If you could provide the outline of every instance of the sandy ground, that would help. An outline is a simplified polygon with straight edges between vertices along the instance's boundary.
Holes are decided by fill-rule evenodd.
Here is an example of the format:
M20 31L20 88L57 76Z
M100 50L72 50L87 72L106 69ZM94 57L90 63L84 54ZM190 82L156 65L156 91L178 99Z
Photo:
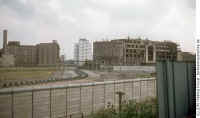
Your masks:
M30 88L34 87L39 88L42 86L55 86L59 85L61 86L71 84L79 84L84 83L101 82L105 81L122 80L131 79L140 78L144 78L145 77L139 76L143 74L144 76L144 72L139 72L125 71L121 72L115 71L111 72L103 71L98 71L82 70L84 72L88 74L88 77L84 79L70 80L58 81L54 82L44 83L33 85L28 85L17 87L12 87L15 88L26 88L26 87ZM63 74L59 73L56 73L58 74L54 76L67 78L70 77L75 77L78 75L73 71L75 70L66 70ZM148 75L150 73L145 73L145 75Z

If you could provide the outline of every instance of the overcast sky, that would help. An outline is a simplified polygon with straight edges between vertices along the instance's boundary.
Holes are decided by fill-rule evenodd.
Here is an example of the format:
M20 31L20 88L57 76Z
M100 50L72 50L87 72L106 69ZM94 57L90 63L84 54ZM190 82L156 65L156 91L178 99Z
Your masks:
M81 38L86 38L91 41L95 41L105 39L122 38L133 37L145 37L151 40L171 40L180 44L183 51L195 52L195 46L195 0L0 0L0 43L2 48L2 29L8 29L8 40L16 40L21 41L21 44L35 44L43 42L50 42L53 40L57 40L60 45L62 53L65 53L68 59L73 57L73 49L74 43L78 41Z

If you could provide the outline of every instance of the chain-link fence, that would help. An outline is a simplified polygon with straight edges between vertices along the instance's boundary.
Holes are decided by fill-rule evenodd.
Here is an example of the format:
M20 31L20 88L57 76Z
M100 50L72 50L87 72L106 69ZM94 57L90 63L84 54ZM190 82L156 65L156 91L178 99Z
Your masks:
M67 118L82 117L86 116L91 113L99 110L106 107L109 104L113 104L114 106L118 106L118 95L114 93L120 91L126 93L123 97L124 100L131 100L135 99L136 101L140 101L148 98L156 96L156 78L144 78L142 79L137 79L118 81L113 81L101 82L82 84L73 84L62 86L43 86L39 88L23 89L18 88L12 89L13 88L4 89L0 90L0 118Z

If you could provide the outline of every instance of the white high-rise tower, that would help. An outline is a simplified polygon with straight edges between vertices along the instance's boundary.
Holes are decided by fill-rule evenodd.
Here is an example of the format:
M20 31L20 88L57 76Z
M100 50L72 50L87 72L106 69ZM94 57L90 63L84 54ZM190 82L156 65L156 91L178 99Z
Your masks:
M77 62L75 63L81 65L85 63L85 61L92 60L92 44L88 41L90 40L84 39L79 39L79 42L74 45L74 60Z

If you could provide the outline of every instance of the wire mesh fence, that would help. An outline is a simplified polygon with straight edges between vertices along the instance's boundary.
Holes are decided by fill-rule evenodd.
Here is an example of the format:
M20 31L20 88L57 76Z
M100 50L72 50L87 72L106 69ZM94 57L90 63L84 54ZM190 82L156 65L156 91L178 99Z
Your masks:
M122 100L132 100L141 101L156 96L156 78L144 78L142 79L138 79L114 81L101 82L82 84L72 84L64 86L53 86L36 88L26 89L12 89L0 90L0 118L73 118L77 117L82 118L94 112L106 107L109 103L117 107L118 105L118 95L114 93L119 91L125 93Z

